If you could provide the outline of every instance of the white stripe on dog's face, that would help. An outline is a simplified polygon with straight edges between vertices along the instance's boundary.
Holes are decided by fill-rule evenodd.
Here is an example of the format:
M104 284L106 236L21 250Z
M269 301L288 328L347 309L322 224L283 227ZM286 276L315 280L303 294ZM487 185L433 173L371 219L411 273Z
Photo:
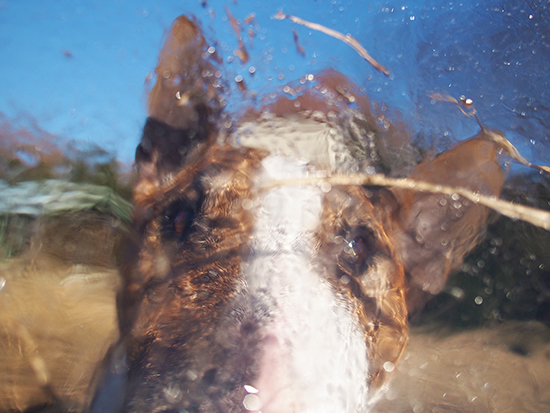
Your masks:
M262 330L263 343L258 367L259 376L252 385L259 390L256 406L264 413L287 412L347 412L362 411L366 403L367 393L367 350L364 338L355 315L347 302L338 298L333 288L319 271L320 267L312 264L317 256L315 233L320 223L323 193L319 187L313 186L302 187L289 185L270 189L262 195L255 212L256 221L253 232L253 241L250 259L242 268L251 295L268 296L274 305L272 319ZM274 179L302 178L307 173L305 163L278 155L267 157L262 163L264 173L259 182L265 184Z

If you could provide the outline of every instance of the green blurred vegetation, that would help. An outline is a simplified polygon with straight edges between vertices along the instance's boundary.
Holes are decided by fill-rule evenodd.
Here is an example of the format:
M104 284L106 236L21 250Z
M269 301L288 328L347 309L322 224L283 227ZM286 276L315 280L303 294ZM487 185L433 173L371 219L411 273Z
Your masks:
M37 121L29 116L25 116L15 121L0 113L0 179L12 185L27 181L39 181L49 179L60 179L78 183L87 183L108 187L126 200L131 200L134 177L131 165L124 165L117 161L114 155L94 144L89 144L85 147L77 147L78 143L52 135L40 128Z
M112 156L99 149L90 153L75 153L73 158L65 157L57 158L52 163L41 159L34 165L25 164L16 154L0 154L0 162L5 165L0 171L0 178L12 185L27 181L40 181L48 179L61 179L77 183L88 183L110 188L125 199L130 200L132 196L132 188L133 180L131 172L122 172L120 163Z
M34 220L32 217L23 215L4 214L0 214L0 258L9 258L18 254L22 251L28 242L30 234L29 230L31 225Z
M11 257L18 254L29 246L31 236L36 233L38 225L46 218L70 216L73 223L81 210L82 222L87 219L86 211L92 211L112 217L121 223L120 228L125 228L131 222L131 203L134 174L130 166L121 164L114 156L96 145L90 144L84 148L74 146L77 144L52 135L40 128L37 122L29 116L13 121L0 113L0 187L3 192L0 196L0 257ZM49 204L41 215L39 198L41 195ZM53 210L51 204L57 206Z

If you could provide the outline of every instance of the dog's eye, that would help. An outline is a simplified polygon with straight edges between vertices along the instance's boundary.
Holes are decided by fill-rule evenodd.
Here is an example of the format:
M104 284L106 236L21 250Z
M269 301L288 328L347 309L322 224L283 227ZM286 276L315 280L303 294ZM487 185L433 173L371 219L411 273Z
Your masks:
M377 246L376 237L372 230L368 228L360 228L349 232L345 237L341 237L342 248L340 257L341 265L353 273L358 273L364 271L368 265L369 266L373 256L378 253Z
M201 204L202 204L201 200L198 196L196 199L186 199L175 201L166 208L163 214L162 230L165 236L174 237L180 240L184 240L191 229L195 220L200 212Z
M344 259L350 263L356 264L361 263L365 261L369 253L369 249L366 241L362 236L358 236L347 242L343 249L343 255Z
M190 227L194 219L195 215L195 210L186 207L178 212L173 219L172 223L174 232L181 235L185 233Z

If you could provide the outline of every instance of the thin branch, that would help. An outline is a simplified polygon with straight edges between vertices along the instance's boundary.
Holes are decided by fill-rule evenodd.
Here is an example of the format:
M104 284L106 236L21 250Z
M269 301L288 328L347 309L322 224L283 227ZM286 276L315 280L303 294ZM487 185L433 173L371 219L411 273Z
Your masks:
M244 63L248 62L249 56L243 41L242 36L240 30L240 25L239 23L232 14L226 5L225 10L230 22L233 29L237 37L239 48L235 50L235 53L240 60Z
M349 35L346 36L339 32L316 23L314 23L307 21L295 16L285 14L280 10L274 17L279 20L289 19L293 22L304 26L314 30L319 31L344 42L350 46L356 51L376 69L388 76L390 75L390 71L379 63L372 57L368 53L367 51L356 39Z
M523 220L546 230L550 230L550 212L527 206L516 204L490 196L480 194L462 187L454 187L430 183L423 181L419 181L408 178L390 178L381 174L367 175L337 175L325 178L303 178L280 180L275 180L261 187L261 191L280 186L295 185L320 185L326 182L332 186L365 185L370 185L390 187L406 189L416 191L421 191L451 195L457 194L477 204L483 205L496 211L510 218Z

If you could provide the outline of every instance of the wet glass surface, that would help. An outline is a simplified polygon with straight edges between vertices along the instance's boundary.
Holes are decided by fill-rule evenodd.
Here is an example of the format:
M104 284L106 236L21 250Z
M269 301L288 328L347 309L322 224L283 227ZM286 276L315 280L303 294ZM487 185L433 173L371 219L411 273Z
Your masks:
M116 270L130 222L131 164L146 115L146 95L154 83L157 54L174 18L185 12L196 16L223 76L225 111L233 123L249 107L257 108L282 95L293 98L284 85L314 84L318 73L329 68L342 72L370 98L373 109L411 136L414 162L430 158L479 132L480 126L501 131L527 161L541 166L550 164L549 124L550 8L545 1L420 1L416 2L354 1L253 2L235 1L154 2L138 1L93 2L71 1L35 3L0 1L0 77L2 85L0 128L0 302L2 313L0 339L9 344L1 357L12 360L0 374L1 410L18 409L55 402L59 388L64 388L65 408L81 410L92 397L86 393L93 374L90 364L97 363L117 336L113 299L119 282ZM398 368L394 384L380 402L378 411L508 411L544 411L549 408L550 296L550 239L548 231L494 214L486 236L439 295L411 316L411 342ZM502 198L548 210L550 199L548 175L511 160ZM274 17L279 10L354 37L389 73L389 77L375 69L348 45L317 30ZM472 108L445 100L471 98L479 121L472 115ZM51 313L60 325L48 327L43 315ZM94 311L73 311L79 301ZM50 360L67 359L51 368ZM79 356L85 342L89 353ZM36 348L46 355L33 358ZM42 179L60 179L43 185ZM240 40L231 21L236 20ZM98 342L86 343L92 334ZM40 366L47 359L48 370Z

